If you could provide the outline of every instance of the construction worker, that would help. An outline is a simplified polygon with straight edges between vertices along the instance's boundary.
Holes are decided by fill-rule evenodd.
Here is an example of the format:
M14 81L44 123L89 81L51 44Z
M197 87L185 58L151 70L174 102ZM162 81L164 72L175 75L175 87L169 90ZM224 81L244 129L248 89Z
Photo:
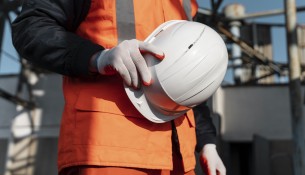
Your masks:
M195 14L198 8L195 0L173 0L169 1L159 0L78 0L74 1L56 0L24 0L21 13L12 24L13 44L21 56L38 66L63 75L63 88L65 103L61 124L58 149L58 170L60 175L86 175L129 174L138 175L147 174L160 175L171 174L176 175L185 174L189 175L194 174L195 162L194 151L196 147L200 154L204 170L209 175L225 175L225 168L216 150L215 141L215 129L210 119L208 108L204 103L195 109L195 119L192 111L170 122L156 123L147 120L133 107L124 91L123 82L132 87L149 86L151 82L151 77L144 59L141 53L148 53L161 60L166 58L161 48L142 42L156 27L168 20L191 19Z

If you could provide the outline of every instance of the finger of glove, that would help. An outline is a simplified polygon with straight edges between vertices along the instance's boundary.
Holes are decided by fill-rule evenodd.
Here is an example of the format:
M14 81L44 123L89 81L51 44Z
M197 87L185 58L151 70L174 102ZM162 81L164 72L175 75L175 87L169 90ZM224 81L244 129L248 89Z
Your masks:
M226 169L224 165L220 159L220 162L218 163L217 170L218 171L217 175L226 175Z
M211 165L212 164L207 164L205 165L206 169L207 175L216 175L216 171L217 173L216 167Z
M208 173L207 175L217 175L216 172L217 172L216 169L210 169L209 168Z
M213 159L213 158L208 156L208 155L202 153L200 157L200 163L202 168L206 175L216 175L216 163Z
M217 175L226 175L226 170L224 169L221 169L217 170Z
M157 47L149 43L139 41L139 49L141 52L141 53L145 54L143 53L147 53L154 56L156 58L160 60L163 60L165 56L163 51Z
M113 65L124 81L126 85L127 84L129 86L133 85L132 84L131 81L132 83L131 78L129 72L122 60L122 58L119 62L119 59L116 64Z
M127 55L125 55L123 59L122 59L125 66L128 71L128 72L130 76L131 81L131 85L136 88L140 87L139 86L139 83L137 69L135 64L133 60L129 54Z
M141 77L143 84L148 86L149 85L151 84L151 75L145 60L138 49L134 49L134 50L130 52L131 57L133 62L137 69Z

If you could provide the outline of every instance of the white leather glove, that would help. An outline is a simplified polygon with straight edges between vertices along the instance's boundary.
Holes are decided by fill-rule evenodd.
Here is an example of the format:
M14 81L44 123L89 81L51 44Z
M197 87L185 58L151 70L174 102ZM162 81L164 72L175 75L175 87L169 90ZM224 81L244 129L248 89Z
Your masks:
M154 46L154 45L133 39L134 40L125 40L115 47L109 50L102 51L96 61L98 71L100 74L107 75L113 74L118 72L128 86L132 86L136 88L139 87L139 79L141 79L144 85L151 85L151 75L148 68L145 60L142 54L147 53L152 55L161 61L164 57L164 54L161 50Z
M203 148L200 154L200 162L204 172L205 172L206 175L226 175L226 169L222 161L217 152L215 144L206 144Z

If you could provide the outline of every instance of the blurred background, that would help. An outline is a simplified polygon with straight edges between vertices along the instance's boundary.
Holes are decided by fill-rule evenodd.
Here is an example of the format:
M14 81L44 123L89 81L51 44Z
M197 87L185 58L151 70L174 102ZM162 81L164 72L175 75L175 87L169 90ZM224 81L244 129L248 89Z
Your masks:
M212 118L217 128L218 140L217 144L218 150L227 168L227 175L304 175L305 163L304 129L305 125L304 115L305 47L305 0L299 0L206 0L197 0L200 7L196 20L212 27L217 30L226 42L229 53L229 63L227 73L222 85L210 100L209 104L213 111ZM9 175L55 175L57 171L56 163L57 155L57 145L63 101L61 90L61 76L41 69L30 64L19 56L12 45L10 24L19 13L22 0L0 0L0 161L0 174ZM203 175L198 164L196 170L198 175Z

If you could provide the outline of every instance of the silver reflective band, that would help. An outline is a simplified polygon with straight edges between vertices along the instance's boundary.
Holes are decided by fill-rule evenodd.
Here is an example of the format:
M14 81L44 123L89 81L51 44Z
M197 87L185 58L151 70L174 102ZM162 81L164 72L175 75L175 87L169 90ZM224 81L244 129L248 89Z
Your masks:
M191 4L191 0L183 0L183 7L188 20L191 21L192 21L192 13Z
M133 0L116 0L116 18L118 39L118 43L119 43L124 40L127 40L136 38L135 25L134 6ZM188 20L192 22L192 17L191 0L183 0L183 7Z
M118 39L118 43L119 43L124 40L127 40L136 38L135 26L134 7L133 0L116 0L116 18Z

